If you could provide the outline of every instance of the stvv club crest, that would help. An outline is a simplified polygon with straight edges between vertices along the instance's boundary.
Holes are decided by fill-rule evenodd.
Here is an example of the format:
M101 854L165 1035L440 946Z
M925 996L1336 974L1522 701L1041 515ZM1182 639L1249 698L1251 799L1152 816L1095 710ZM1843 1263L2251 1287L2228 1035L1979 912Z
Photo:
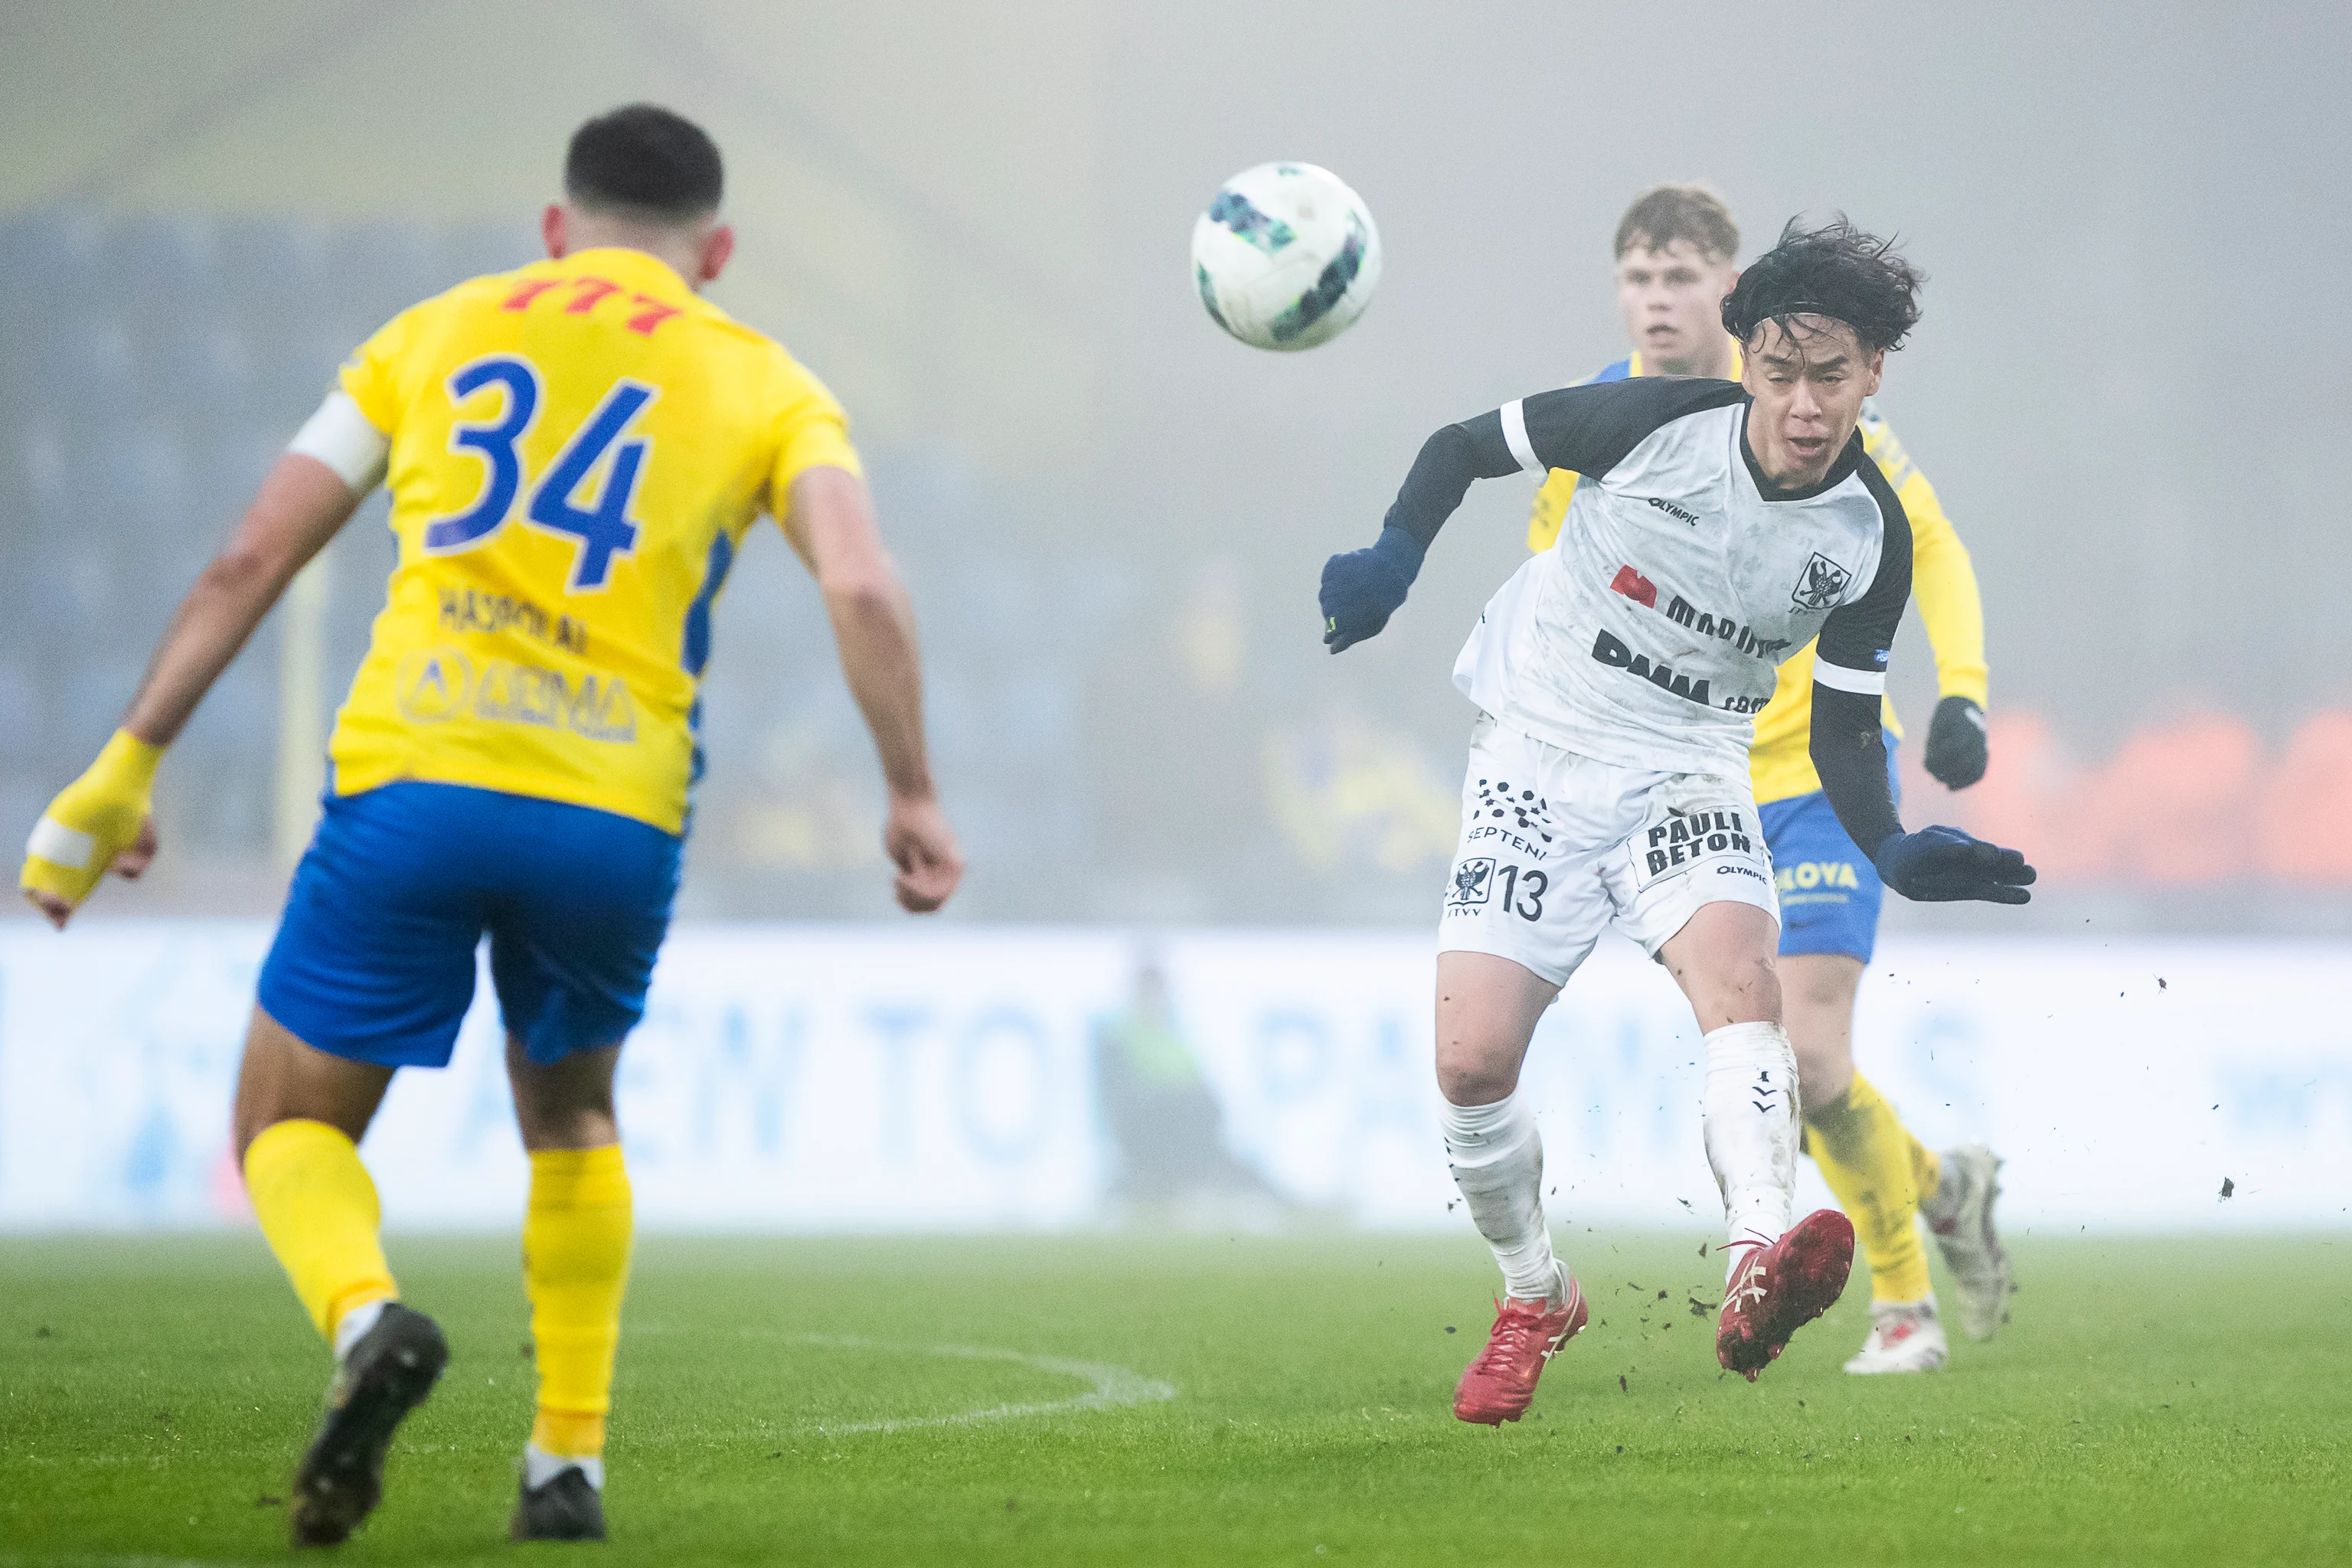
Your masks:
M1829 609L1841 604L1851 581L1852 573L1816 552L1810 558L1799 583L1792 592L1793 604L1801 610L1814 611Z

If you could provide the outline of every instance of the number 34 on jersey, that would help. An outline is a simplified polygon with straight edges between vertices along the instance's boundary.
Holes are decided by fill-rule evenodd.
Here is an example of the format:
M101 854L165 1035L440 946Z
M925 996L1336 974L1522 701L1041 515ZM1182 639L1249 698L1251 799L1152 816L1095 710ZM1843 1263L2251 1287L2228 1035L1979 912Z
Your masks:
M760 513L784 510L795 477L819 464L860 472L837 402L773 341L735 321L653 256L607 247L471 280L403 313L363 344L341 371L341 389L390 446L391 526L400 550L384 611L332 741L335 788L347 795L396 778L458 783L571 801L680 831L698 753L694 729L714 605L745 533Z
M623 437L659 395L656 387L623 377L566 441L530 490L523 518L543 530L580 542L565 586L571 594L604 588L615 554L626 555L635 549L639 529L628 513L651 442L644 436ZM500 354L476 361L448 377L449 396L463 409L480 394L502 388L504 405L490 420L458 423L451 437L452 449L477 451L486 466L482 490L469 507L427 523L423 542L428 554L445 555L477 548L507 524L528 478L517 445L534 422L541 399L542 377L528 359ZM611 461L593 502L583 502L580 495L609 454Z

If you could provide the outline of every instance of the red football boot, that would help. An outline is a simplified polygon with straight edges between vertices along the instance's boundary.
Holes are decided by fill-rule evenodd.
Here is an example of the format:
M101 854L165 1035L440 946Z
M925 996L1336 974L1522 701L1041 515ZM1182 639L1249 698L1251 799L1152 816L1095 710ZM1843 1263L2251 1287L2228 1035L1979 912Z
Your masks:
M1528 1406L1547 1360L1585 1325L1589 1314L1579 1286L1564 1267L1559 1269L1565 1294L1555 1310L1544 1300L1502 1300L1487 1343L1465 1372L1457 1386L1453 1411L1461 1421L1493 1425L1519 1420Z
M1852 1223L1837 1210L1822 1209L1807 1215L1769 1247L1752 1247L1729 1281L1719 1321L1717 1348L1720 1365L1752 1381L1780 1353L1796 1330L1822 1314L1843 1294L1852 1265L1855 1238Z

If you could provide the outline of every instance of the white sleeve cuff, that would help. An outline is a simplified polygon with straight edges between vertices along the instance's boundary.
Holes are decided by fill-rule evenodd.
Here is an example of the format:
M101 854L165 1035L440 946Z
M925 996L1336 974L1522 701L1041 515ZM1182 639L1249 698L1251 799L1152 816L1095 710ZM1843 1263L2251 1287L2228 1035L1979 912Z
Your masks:
M1862 671L1837 665L1817 657L1814 668L1814 681L1833 689L1868 696L1882 696L1885 691L1886 677L1883 671Z
M361 497L369 493L385 478L390 445L390 438L374 427L350 395L339 388L331 391L290 442L288 452L308 456L328 466Z
M1521 468L1540 480L1549 478L1549 467L1537 457L1525 421L1523 400L1514 400L1502 406L1498 412L1503 433L1509 450Z

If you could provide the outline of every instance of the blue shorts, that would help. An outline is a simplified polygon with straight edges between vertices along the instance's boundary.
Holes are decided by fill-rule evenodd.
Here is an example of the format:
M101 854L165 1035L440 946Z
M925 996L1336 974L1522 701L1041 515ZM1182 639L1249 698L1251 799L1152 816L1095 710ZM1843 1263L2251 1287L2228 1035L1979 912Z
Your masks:
M530 1060L546 1066L576 1050L617 1045L639 1019L680 876L682 839L638 820L572 805L452 784L404 781L351 796L328 796L315 837L295 874L279 929L258 980L259 1006L309 1046L343 1058L391 1067L446 1067L475 991L477 945L488 933L491 973L508 1033L522 1039Z
M1760 805L1759 811L1773 864L1782 923L1780 951L1782 954L1846 953L1867 964L1873 955L1885 888L1873 865L1843 828L1825 794L1818 791ZM1886 736L1890 784L1899 803L1900 784L1895 767L1895 741Z

